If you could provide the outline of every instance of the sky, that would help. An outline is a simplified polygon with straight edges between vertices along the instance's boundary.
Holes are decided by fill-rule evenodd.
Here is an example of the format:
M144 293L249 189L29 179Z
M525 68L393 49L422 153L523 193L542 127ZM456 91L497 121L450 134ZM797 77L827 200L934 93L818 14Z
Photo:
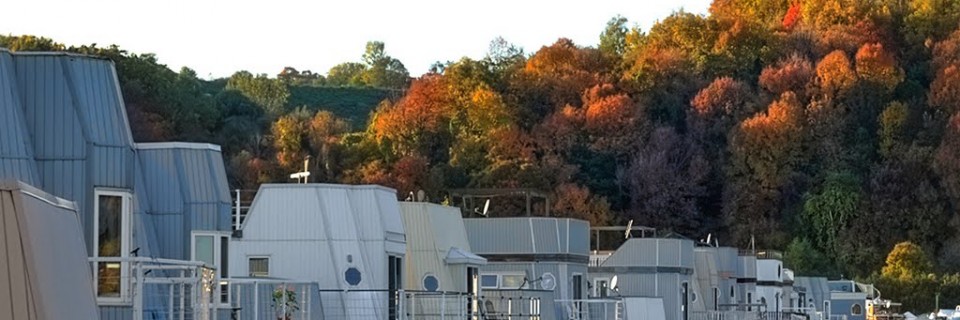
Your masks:
M485 0L481 1L403 0L342 0L338 1L246 0L20 0L4 4L5 15L0 21L0 34L45 36L68 46L95 43L101 46L115 44L130 52L156 54L159 61L175 71L186 65L203 78L227 77L239 70L276 75L286 66L325 74L333 66L343 62L360 61L367 41L384 41L387 54L401 60L413 76L424 74L435 61L455 61L464 56L480 60L485 54L492 39L499 36L531 53L561 37L569 38L579 45L595 46L608 20L619 14L646 31L656 22L681 9L690 13L706 14L711 0L583 0L577 1Z

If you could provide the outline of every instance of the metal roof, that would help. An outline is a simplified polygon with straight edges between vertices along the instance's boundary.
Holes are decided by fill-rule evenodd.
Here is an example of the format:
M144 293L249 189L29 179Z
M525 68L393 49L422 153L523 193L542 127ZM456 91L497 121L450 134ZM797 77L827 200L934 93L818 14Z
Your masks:
M0 293L0 319L95 319L97 315L92 276L89 270L80 222L72 203L52 196L40 190L21 183L8 180L0 182L0 239L6 246L0 246L0 287L7 289Z

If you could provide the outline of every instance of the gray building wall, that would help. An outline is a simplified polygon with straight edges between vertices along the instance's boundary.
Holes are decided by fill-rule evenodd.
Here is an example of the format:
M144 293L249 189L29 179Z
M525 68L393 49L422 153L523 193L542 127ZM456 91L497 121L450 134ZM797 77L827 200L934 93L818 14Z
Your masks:
M704 300L700 293L699 284L694 272L695 258L693 241L684 239L646 238L630 238L598 267L591 267L589 276L593 284L598 279L608 280L617 275L618 281L619 295L631 297L662 297L666 320L683 320L683 285L687 284L688 311L704 310ZM698 298L694 301L694 293Z
M190 239L192 231L231 231L231 200L219 146L194 143L142 143L137 145L138 167L143 177L144 185L138 192L146 202L144 206L145 219L149 219L153 225L158 248L157 257L190 260Z
M557 299L572 299L574 295L574 275L580 275L582 279L580 297L587 297L587 266L589 259L589 225L586 221L564 218L532 217L512 217L510 218L469 218L464 221L472 251L488 260L487 265L480 267L480 274L504 272L523 272L529 280L538 279L548 272L556 278L556 285L553 296ZM533 283L531 289L540 289L539 283Z
M230 230L229 199L222 159L218 152L170 151L172 161L167 163L151 162L152 156L147 154L141 160L132 138L113 63L108 59L65 53L13 53L0 49L0 177L28 182L54 196L74 201L82 229L85 252L93 252L95 190L126 191L132 195L133 207L131 249L140 248L139 255L189 260L189 237L192 230ZM180 198L172 196L171 190L157 185L159 180L174 181L166 186L178 185ZM122 306L101 308L105 314L127 313Z

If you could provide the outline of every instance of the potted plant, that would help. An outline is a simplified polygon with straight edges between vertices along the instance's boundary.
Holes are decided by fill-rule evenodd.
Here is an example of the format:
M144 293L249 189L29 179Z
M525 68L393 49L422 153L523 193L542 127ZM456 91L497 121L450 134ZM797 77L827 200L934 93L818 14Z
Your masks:
M293 287L285 287L281 285L275 288L272 295L273 306L276 312L277 320L291 320L294 313L299 310L299 306L296 293L293 289Z

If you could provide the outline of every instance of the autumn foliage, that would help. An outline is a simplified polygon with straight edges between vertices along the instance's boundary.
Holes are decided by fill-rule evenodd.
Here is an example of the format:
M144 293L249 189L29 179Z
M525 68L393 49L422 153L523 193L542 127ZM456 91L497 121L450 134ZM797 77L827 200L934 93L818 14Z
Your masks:
M43 38L0 37L0 44L20 50L70 50L108 56L115 61L135 136L144 141L170 138L220 143L228 162L232 187L255 188L259 183L284 181L309 155L316 181L379 184L395 188L400 198L423 189L432 201L444 199L452 188L535 188L551 195L551 207L557 215L589 220L592 224L622 224L625 220L694 238L720 234L721 245L791 248L816 261L791 261L799 266L823 265L824 275L854 277L881 273L885 256L899 242L910 241L933 258L933 272L960 271L960 215L960 41L960 8L955 1L755 0L714 0L708 16L678 11L643 30L618 17L611 19L595 45L564 39L527 51L498 37L486 56L435 64L429 73L409 78L399 61L386 55L382 43L371 42L361 62L345 62L322 74L285 68L277 78L243 72L212 82L199 79L189 68L176 73L157 63L152 55L130 55L118 49L68 48ZM302 93L320 91L336 93L338 106L304 105ZM351 103L354 94L376 89L375 103Z

